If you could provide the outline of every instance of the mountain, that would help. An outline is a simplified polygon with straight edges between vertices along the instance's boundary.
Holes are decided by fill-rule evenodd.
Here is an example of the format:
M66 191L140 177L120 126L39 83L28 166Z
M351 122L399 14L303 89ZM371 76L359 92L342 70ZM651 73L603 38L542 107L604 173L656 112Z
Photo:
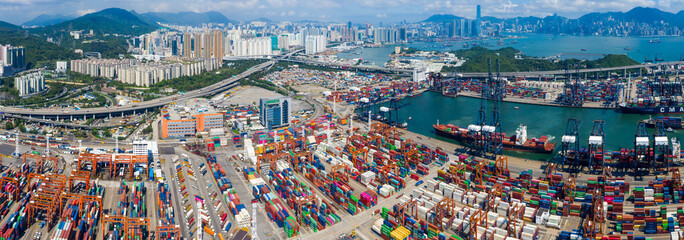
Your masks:
M95 34L111 34L134 35L139 35L151 32L159 27L156 23L145 21L141 19L133 13L123 9L115 8L109 8L98 12L87 14L78 18L57 24L39 28L32 29L32 32L41 34L54 35L59 33L80 30L88 31L92 29Z
M195 26L212 23L217 24L228 24L236 22L229 19L222 14L214 11L201 13L189 12L170 13L166 12L149 12L138 15L144 19L150 22L170 24L179 25L188 25Z
M266 18L260 17L262 18L257 18L250 21L251 22L257 22L255 21L270 23L274 22L273 20Z
M20 29L20 27L7 22L1 21L0 22L0 31L12 31Z
M451 21L455 20L463 19L463 17L459 17L454 15L448 14L437 14L431 16L427 19L422 21L423 22L442 23L453 22Z
M58 14L52 15L44 14L42 14L33 19L23 23L22 26L27 27L40 27L52 25L57 24L74 19L75 17L70 16L66 16Z

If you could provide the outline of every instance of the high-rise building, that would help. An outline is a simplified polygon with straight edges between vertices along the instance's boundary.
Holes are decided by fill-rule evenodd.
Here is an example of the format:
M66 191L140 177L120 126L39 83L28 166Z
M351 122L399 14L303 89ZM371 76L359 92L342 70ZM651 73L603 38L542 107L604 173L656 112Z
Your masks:
M192 41L191 34L189 33L185 33L183 36L182 43L183 41L183 51L182 56L188 58L192 57Z
M481 34L481 6L479 5L477 5L477 9L476 18L473 22L473 35L477 37L479 37Z
M10 66L15 69L19 70L25 68L26 64L25 59L25 50L23 46L0 45L0 61L6 66Z
M327 39L324 35L312 36L311 35L306 37L305 44L305 54L309 55L310 54L315 54L326 51L327 47Z
M68 68L67 65L69 64L65 61L57 61L56 64L56 69L55 71L59 73L66 73L66 72Z
M18 91L20 96L23 96L43 91L45 88L45 84L44 77L41 71L35 71L30 73L15 77L15 87Z
M277 128L288 126L290 122L290 108L291 98L287 97L278 97L274 98L261 98L259 106L260 106L260 120L262 125L268 129L272 129Z
M224 47L224 37L222 32L218 30L214 30L212 33L211 39L210 50L209 48L210 55L205 58L217 58L221 59L225 56Z
M232 51L230 55L235 56L267 56L272 55L272 45L270 37L260 37L258 38L253 38L239 39L233 43Z

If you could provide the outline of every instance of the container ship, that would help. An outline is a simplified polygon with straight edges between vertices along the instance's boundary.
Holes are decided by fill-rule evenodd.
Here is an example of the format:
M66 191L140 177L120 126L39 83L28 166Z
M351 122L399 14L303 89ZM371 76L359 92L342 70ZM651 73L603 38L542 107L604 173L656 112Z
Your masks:
M621 103L618 107L618 110L623 113L638 114L669 114L684 113L684 99L680 96L672 96L670 97L660 97L638 98L633 98L629 100L625 103Z
M645 120L646 126L650 128L655 128L656 122L658 121L662 121L663 123L663 127L667 129L667 128L676 129L684 129L684 123L682 123L682 118L680 117L658 117L654 119L649 119Z
M527 126L521 124L516 131L516 135L508 136L504 133L502 138L503 140L502 145L504 149L514 151L540 153L550 154L554 151L555 143L550 142L547 136L542 136L538 138L527 139ZM433 127L438 135L454 139L458 141L470 144L474 142L475 138L469 134L469 130L465 128L461 128L451 124L435 124ZM468 128L478 128L481 126L472 125Z

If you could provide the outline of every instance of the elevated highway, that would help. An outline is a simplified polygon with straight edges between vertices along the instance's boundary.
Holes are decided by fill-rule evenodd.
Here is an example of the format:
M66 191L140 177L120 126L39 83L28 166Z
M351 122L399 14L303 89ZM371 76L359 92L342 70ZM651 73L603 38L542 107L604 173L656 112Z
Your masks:
M290 57L301 50L293 51L253 67L244 72L206 87L184 93L177 94L135 104L123 106L103 107L82 109L76 110L72 108L52 109L53 108L33 109L29 109L4 106L0 107L0 115L10 116L23 116L34 119L47 120L81 119L102 118L117 116L121 116L148 111L168 104L177 101L182 101L205 96L217 94L232 88L238 85L240 80L252 74L271 67L277 62ZM83 128L83 126L73 126L79 128Z

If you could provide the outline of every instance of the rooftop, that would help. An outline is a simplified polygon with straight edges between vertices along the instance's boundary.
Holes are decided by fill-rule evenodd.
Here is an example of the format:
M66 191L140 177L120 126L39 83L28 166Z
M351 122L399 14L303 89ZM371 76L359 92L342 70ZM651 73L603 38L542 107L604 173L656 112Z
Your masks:
M197 98L185 101L180 101L175 104L168 105L167 109L169 114L168 120L182 120L193 119L193 115L206 114L212 114L219 113L211 104L211 100Z

